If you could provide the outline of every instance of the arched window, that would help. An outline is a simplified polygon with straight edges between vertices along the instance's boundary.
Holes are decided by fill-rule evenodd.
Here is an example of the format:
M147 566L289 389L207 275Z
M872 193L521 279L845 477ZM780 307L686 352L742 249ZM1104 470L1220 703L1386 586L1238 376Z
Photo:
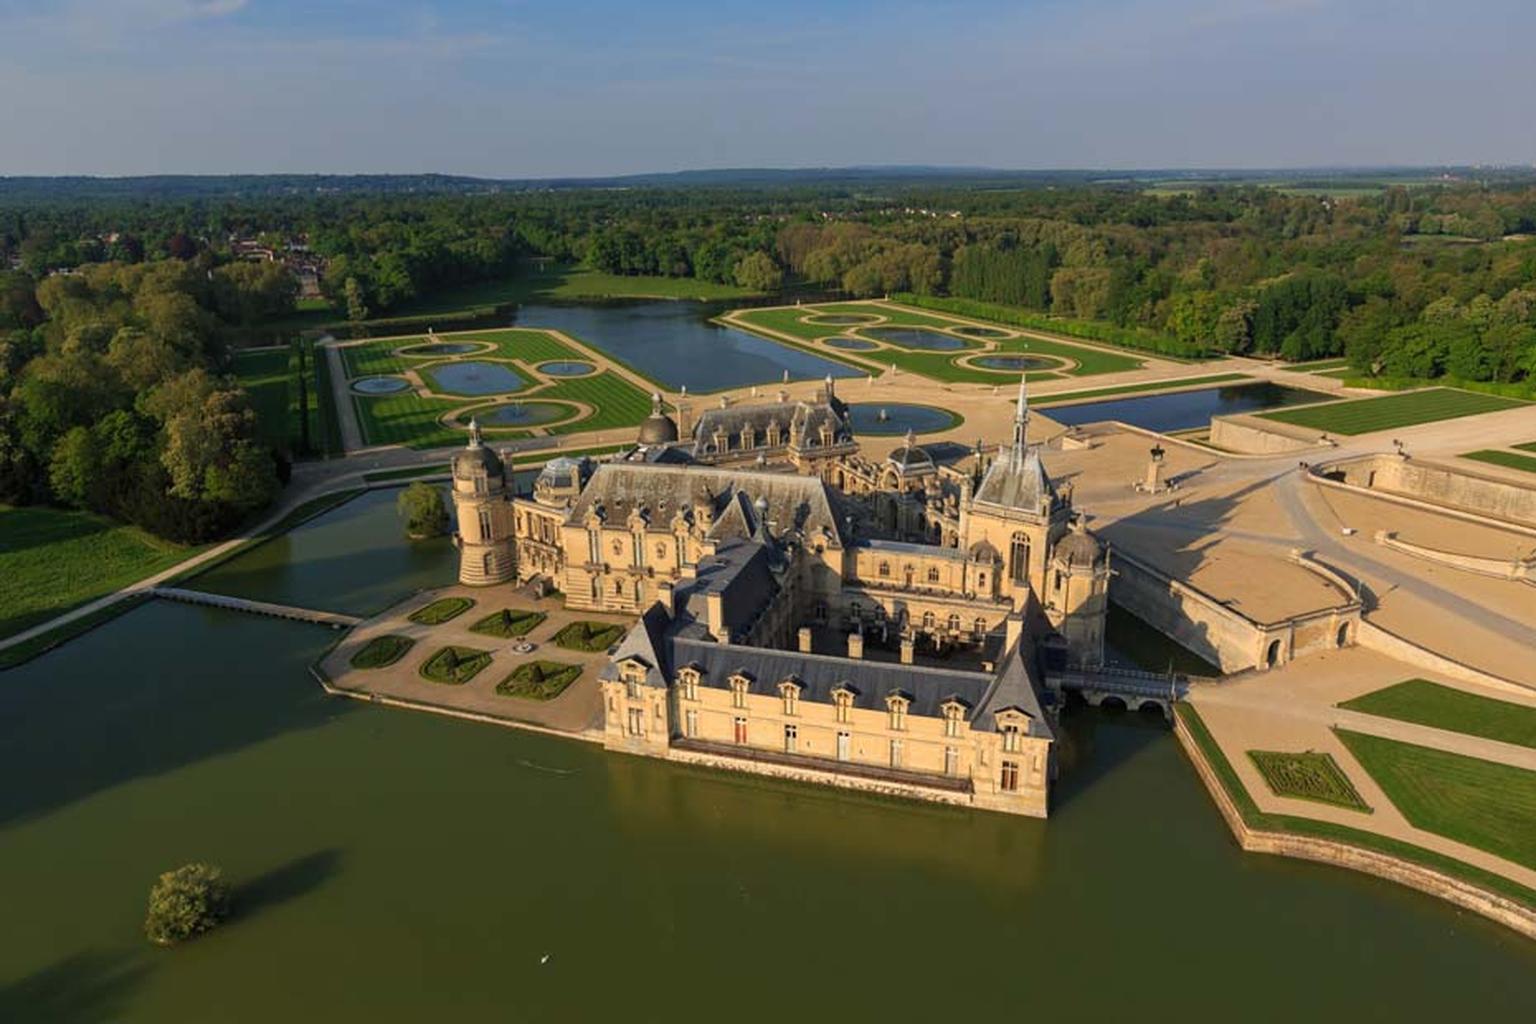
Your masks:
M931 611L927 611L923 613L922 622L922 626L925 631L932 632L936 625L936 619L935 614Z
M833 691L833 695L836 714L836 722L841 723L849 723L854 694L850 688L840 687Z
M957 613L952 613L948 619L948 627L951 633L959 633L961 629L961 616Z
M974 622L973 632L978 640L985 636L987 629L987 624L985 618L981 617L977 617Z
M960 727L963 717L964 708L959 702L951 700L943 705L944 721L944 735L951 738L958 737L960 733Z
M1015 582L1024 582L1028 580L1030 545L1028 537L1021 533L1013 535L1010 548L1010 578Z

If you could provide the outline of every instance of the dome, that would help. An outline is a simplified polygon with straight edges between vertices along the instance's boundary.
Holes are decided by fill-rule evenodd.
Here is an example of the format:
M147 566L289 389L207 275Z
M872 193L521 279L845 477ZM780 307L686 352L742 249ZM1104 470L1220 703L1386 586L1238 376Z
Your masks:
M678 425L663 411L660 393L652 393L652 413L640 425L637 441L639 445L656 445L673 443L679 440Z
M502 477L504 473L503 463L493 450L483 445L477 421L472 418L469 427L471 437L467 446L455 453L452 462L452 469L455 476L473 476L482 474L494 477Z
M1104 564L1106 557L1106 548L1087 532L1080 519L1071 531L1055 545L1054 558L1072 568L1095 568Z
M886 460L903 474L928 472L936 469L933 459L925 449L915 443L915 433L909 429L903 445L893 450Z

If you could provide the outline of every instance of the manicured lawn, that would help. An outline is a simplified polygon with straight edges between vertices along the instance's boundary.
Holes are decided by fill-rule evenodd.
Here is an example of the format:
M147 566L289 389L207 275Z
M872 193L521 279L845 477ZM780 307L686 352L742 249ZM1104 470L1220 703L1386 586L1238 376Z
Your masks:
M814 315L847 313L880 315L888 319L876 327L925 327L943 329L970 326L969 322L901 306L858 303L834 303L809 306L738 310L736 321L770 331L777 331L807 343L833 335L850 335L878 341L879 337L865 333L866 326L804 323L801 318ZM845 361L883 370L894 363L902 371L948 382L1003 383L1017 380L1017 373L962 366L957 360L982 350L981 339L970 337L968 349L944 352L910 349L891 344L879 349L862 351L815 349ZM1144 361L1129 355L1040 337L998 338L992 354L1031 354L1061 358L1076 364L1057 372L1045 369L1029 372L1029 379L1054 379L1064 376L1083 376L1135 369ZM998 324L999 330L1016 331L1020 329Z
M651 413L650 395L611 370L592 376L568 379L529 392L529 398L562 399L587 403L595 408L594 414L583 420L551 428L551 433L561 434L617 428L637 425Z
M1411 679L1341 703L1340 708L1529 747L1536 748L1536 708L1475 694L1422 679Z
M438 625L448 622L469 609L476 603L473 599L462 597L450 597L436 600L410 614L408 618L414 623L426 625Z
M526 610L503 609L484 617L469 628L473 632L503 639L524 636L548 617L542 612Z
M1031 406L1046 406L1065 402L1152 391L1209 385L1250 380L1247 375L1240 373L1226 373L1201 377L1148 382L1042 396L1030 400Z
M1347 359L1337 358L1325 359L1286 365L1284 369L1301 372L1315 372L1345 368L1349 365Z
M234 358L233 371L237 381L246 392L251 406L258 418L258 432L261 438L269 443L283 445L288 443L293 424L290 419L289 384L289 366L290 352L286 347L237 352Z
M91 513L42 506L14 507L0 506L0 637L12 635L63 612L163 570L195 554L197 549L164 541L144 531Z
M561 629L554 638L557 645L567 649L585 652L593 652L605 650L620 639L625 631L624 625L581 620L569 624Z
M1271 814L1260 810L1194 707L1186 703L1175 704L1175 713L1247 827L1263 831L1314 837L1372 850L1458 878L1485 889L1508 897L1528 907L1536 908L1536 891L1500 875L1425 848L1365 830L1295 815Z
M582 667L573 664L539 660L523 664L496 686L496 693L503 696L539 701L546 701L557 697L581 675Z
M353 655L349 662L352 667L362 669L373 669L380 668L393 664L406 654L416 643L412 638L395 635L382 635L373 638L362 648Z
M1335 806L1369 812L1369 808L1330 754L1315 752L1296 753L1250 750L1248 755L1275 796L1304 799Z
M1514 445L1514 447L1520 450L1525 451L1536 452L1536 442L1531 442Z
M419 670L419 674L428 681L449 685L460 685L470 680L491 662L491 652L461 646L448 646L440 649L424 662Z
M434 342L461 343L485 343L495 347L453 357L461 359L511 359L531 365L550 360L590 359L546 330L510 328L505 329L476 330L428 335L415 333L373 340L341 349L350 379L381 374L397 374L409 369L445 360L441 353L395 354L399 350Z
M1409 822L1422 829L1536 869L1536 772L1498 763L1341 729L1336 733Z
M523 265L505 279L445 290L406 305L391 313L396 316L414 316L434 313L461 316L515 303L602 298L654 298L716 300L751 297L754 293L747 289L688 278L613 275L566 265L550 264L539 270L532 263Z
M462 431L443 425L441 417L464 405L464 400L455 400L423 398L411 391L377 397L352 396L365 443L369 445L398 444L417 449L461 446L467 436Z
M1421 391L1400 393L1382 397L1330 403L1326 405L1284 410L1262 414L1263 418L1343 435L1353 435L1520 407L1529 404L1518 400L1448 388L1432 388Z
M1507 451L1492 449L1484 449L1476 451L1464 453L1461 457L1499 466L1536 473L1536 456L1529 456Z
M445 461L443 464L434 464L410 467L394 470L384 470L363 473L364 480L368 482L386 482L396 480L407 480L426 476L447 475L451 472Z

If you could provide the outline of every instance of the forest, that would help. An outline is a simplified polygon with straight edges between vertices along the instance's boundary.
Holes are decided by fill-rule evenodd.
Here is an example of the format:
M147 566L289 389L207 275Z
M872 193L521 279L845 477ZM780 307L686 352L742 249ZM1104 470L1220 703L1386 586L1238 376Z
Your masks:
M1536 384L1536 192L1528 176L1489 182L1449 179L1344 188L1192 183L1154 189L1073 181L968 182L915 175L891 181L825 178L599 187L479 186L463 178L300 189L254 179L180 188L172 178L142 196L104 185L0 188L0 502L53 501L99 510L180 540L210 536L268 500L291 453L262 449L242 393L227 375L229 346L246 343L251 326L293 322L295 283L281 262L243 262L233 242L251 240L321 267L320 285L332 317L366 322L459 286L513 279L533 256L613 274L693 278L773 293L867 296L901 293L952 308L1175 355L1244 354L1298 361L1344 355L1357 374L1392 383L1438 378L1529 393Z

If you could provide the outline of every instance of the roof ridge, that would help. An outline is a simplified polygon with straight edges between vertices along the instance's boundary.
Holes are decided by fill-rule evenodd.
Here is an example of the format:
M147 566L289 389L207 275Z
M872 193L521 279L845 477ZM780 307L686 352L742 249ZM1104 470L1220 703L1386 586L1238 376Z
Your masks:
M784 650L776 648L759 647L742 644L724 644L682 636L670 637L672 644L697 646L708 649L742 649L764 654L825 662L849 663L883 669L934 676L993 679L998 673L943 668L912 664L896 664L868 659L854 659L844 656Z

